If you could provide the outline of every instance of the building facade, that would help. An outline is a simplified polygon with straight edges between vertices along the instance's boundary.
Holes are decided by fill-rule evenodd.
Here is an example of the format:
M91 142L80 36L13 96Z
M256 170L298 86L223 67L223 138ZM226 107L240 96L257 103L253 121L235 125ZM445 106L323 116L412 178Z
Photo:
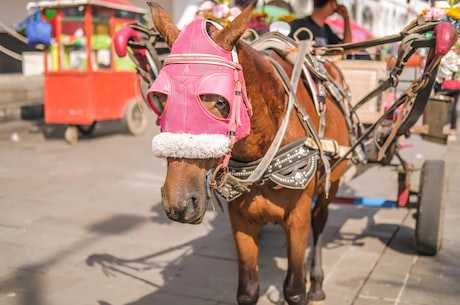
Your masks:
M413 0L409 1L405 0L342 0L341 2L348 7L352 19L358 24L366 28L375 38L398 33L421 13L423 9L431 7L431 4L429 0Z

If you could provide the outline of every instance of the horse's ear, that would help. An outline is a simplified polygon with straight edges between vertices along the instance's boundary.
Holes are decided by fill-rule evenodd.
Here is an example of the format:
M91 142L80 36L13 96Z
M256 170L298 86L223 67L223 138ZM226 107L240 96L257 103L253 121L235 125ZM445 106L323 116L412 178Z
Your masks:
M252 16L252 12L256 5L259 0L253 0L253 2L244 9L241 14L236 17L233 21L226 26L219 32L218 32L214 38L214 41L220 46L226 50L231 51L233 47L247 29Z
M147 2L151 10L151 13L154 25L160 34L165 40L170 49L178 36L180 31L176 26L173 20L166 10L162 8L159 4L152 2Z

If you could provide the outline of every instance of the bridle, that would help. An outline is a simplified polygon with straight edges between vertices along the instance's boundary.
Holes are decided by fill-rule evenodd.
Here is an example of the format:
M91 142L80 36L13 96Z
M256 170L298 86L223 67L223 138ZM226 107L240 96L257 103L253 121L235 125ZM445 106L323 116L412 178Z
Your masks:
M158 116L158 122L163 132L153 138L152 145L154 154L160 157L189 158L222 158L223 166L227 166L231 156L231 151L235 143L249 134L250 124L251 108L247 99L246 88L241 66L238 61L236 50L230 51L225 50L216 44L210 37L207 31L207 23L212 22L201 19L197 19L183 29L171 48L171 54L164 60L164 65L157 78L147 93L147 100L150 106ZM182 141L176 141L180 136L195 140L196 150L206 150L208 141L204 138L214 137L217 141L219 146L215 153L204 153L197 156L192 152L188 155L187 150L193 150L193 143L175 151L163 148L169 145L168 141L174 141L180 146ZM213 114L203 106L201 96L212 95L223 97L229 108L228 117L220 117ZM167 99L163 109L155 99L157 93L165 95ZM194 40L189 39L193 34Z

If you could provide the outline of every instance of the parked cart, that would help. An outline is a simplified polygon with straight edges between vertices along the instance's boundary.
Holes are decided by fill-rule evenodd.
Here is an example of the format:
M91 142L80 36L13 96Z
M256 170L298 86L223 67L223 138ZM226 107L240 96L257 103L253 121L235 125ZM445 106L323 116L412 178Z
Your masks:
M41 1L28 4L28 10L39 9L43 20L50 23L52 30L52 44L45 50L44 94L45 124L67 124L65 139L70 143L76 143L80 134L91 134L97 122L112 120L121 120L126 131L137 136L145 131L147 124L147 113L143 110L142 95L140 91L138 77L133 62L127 58L118 57L113 47L112 38L115 32L128 23L141 22L146 11L126 1L120 0L64 0L62 1Z

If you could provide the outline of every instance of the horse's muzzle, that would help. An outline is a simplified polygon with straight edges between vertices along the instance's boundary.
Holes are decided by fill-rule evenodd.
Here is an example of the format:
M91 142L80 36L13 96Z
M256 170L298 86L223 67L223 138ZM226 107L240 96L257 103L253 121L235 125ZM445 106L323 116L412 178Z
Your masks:
M208 200L204 198L198 194L194 193L186 193L183 198L179 201L175 203L170 202L167 197L162 190L162 203L167 216L170 219L181 223L196 224L200 224L204 218L207 207Z

